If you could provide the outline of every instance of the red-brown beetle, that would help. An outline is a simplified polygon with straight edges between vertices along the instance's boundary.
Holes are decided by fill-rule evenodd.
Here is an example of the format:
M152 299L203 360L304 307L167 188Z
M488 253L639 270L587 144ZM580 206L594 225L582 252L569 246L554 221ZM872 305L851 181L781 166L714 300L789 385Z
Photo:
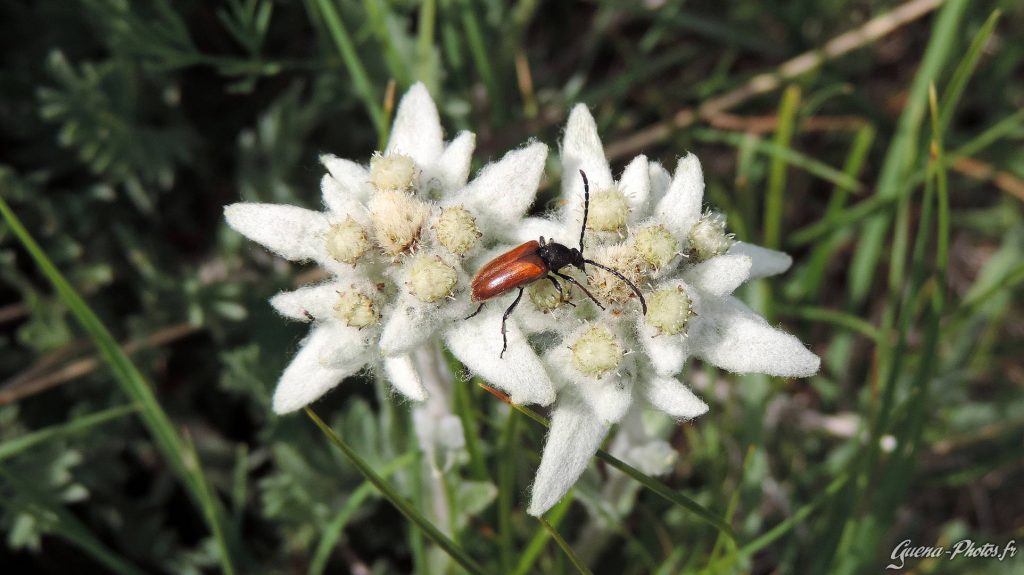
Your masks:
M583 257L584 239L589 207L589 184L585 172L579 170L584 182L585 202L579 249L567 247L555 242L546 242L544 237L529 241L495 258L481 268L471 282L472 298L473 302L485 302L515 288L519 288L519 293L503 315L501 331L504 344L499 359L507 348L506 321L520 301L526 285L545 278L551 281L559 293L560 298L564 298L561 286L554 275L580 288L600 309L605 310L599 301L574 278L559 272L564 266L572 265L586 274L585 264L590 264L615 275L630 287L640 300L643 313L647 312L646 302L640 290L620 272ZM473 317L480 312L485 303L481 303L477 310L465 319Z

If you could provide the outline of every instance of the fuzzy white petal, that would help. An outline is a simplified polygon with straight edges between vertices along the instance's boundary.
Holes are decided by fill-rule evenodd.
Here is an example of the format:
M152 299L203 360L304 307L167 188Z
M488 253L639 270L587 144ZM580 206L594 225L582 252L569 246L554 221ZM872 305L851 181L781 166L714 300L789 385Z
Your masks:
M453 198L457 201L462 201L470 209L479 216L478 226L489 234L510 235L513 231L514 227L534 200L539 182L544 169L548 146L540 143L533 143L508 153L500 160L484 167L468 186Z
M720 298L706 298L699 309L701 328L691 335L691 343L696 355L723 369L740 373L758 373L787 377L807 377L816 374L820 365L820 359L793 336L770 326L765 319L733 297Z
M566 345L559 345L550 350L545 357L545 363L550 366L556 366L561 371L560 378L565 384L573 387L575 391L570 391L581 398L603 424L610 425L618 422L625 414L632 402L632 382L634 378L635 364L628 355L623 359L615 371L607 373L599 378L588 377L574 367L572 353ZM575 335L569 335L566 339L571 342L587 330L588 326L583 326L575 330Z
M792 264L792 258L786 253L743 242L737 242L729 250L728 254L739 254L749 256L752 261L749 280L753 280L784 273Z
M640 392L650 405L676 418L691 419L701 415L708 411L708 407L706 403L690 391L690 389L674 378L668 377L652 377L643 382L640 387Z
M562 144L561 155L563 167L563 197L569 199L583 196L583 184L578 172L582 170L586 173L592 192L609 188L613 185L612 174L603 149L594 119L585 104L577 104L570 113Z
M413 297L406 294L399 297L391 312L383 318L384 324L380 341L380 348L383 353L388 356L408 353L420 346L441 324L444 316L438 313L436 306L421 302Z
M528 217L520 221L510 239L517 242L524 242L537 239L541 236L565 245L575 245L578 240L578 228L575 234L567 233L564 225L557 221L547 218Z
M310 404L339 383L346 377L355 373L366 363L365 342L354 329L334 322L315 327L303 343L301 348L282 375L273 396L273 410L279 414L289 413ZM344 355L339 357L336 345L346 349Z
M384 367L390 382L397 390L410 399L420 401L427 399L428 394L412 361L411 355L384 357Z
M372 192L369 173L365 167L355 162L328 154L322 154L319 160L329 172L327 176L333 181L328 183L325 178L321 186L323 201L331 210L340 213L344 213L340 207L344 205L343 200L365 202L370 196Z
M475 146L475 133L464 131L458 134L446 147L444 151L432 169L447 191L457 190L465 186L468 179L472 157Z
M665 195L659 202L655 212L657 218L675 235L679 237L685 237L700 217L703 198L704 182L702 171L699 161L694 154L689 154L679 160L672 181Z
M619 187L625 197L630 208L630 214L629 219L631 223L635 222L647 216L649 211L648 204L650 193L650 174L646 156L640 155L633 159L624 170L619 183Z
M311 317L315 319L322 319L333 317L334 306L338 303L338 292L343 284L331 282L312 286L307 286L291 291L281 292L271 298L270 303L280 314L290 319L301 321L311 321Z
M321 258L324 251L324 240L323 235L328 225L326 217L321 213L293 206L255 203L237 203L225 207L225 218L230 227L281 256L292 261L298 261Z
M609 381L598 387L587 391L584 395L585 399L601 423L608 425L616 423L622 419L632 402L632 382L624 378L613 377L613 381Z
M563 397L552 413L550 429L532 490L528 513L534 516L541 516L564 496L583 473L609 429L583 404L571 397Z
M656 329L649 325L642 317L638 319L639 340L652 366L659 375L670 376L678 373L682 370L689 353L688 337L681 335L658 334Z
M716 296L722 296L731 293L749 278L752 263L751 258L745 255L733 254L728 254L715 257L698 264L687 270L683 276L690 285Z
M334 217L335 220L342 220L347 217L351 217L365 226L368 221L364 204L364 199L344 189L335 178L328 174L321 179L321 189L323 201L325 205Z
M512 402L519 404L534 403L547 406L555 400L555 391L551 381L540 360L529 345L513 317L507 321L508 347L503 357L499 357L502 346L501 328L502 313L507 305L504 299L497 302L489 302L479 315L467 320L456 322L453 328L446 333L446 344L454 355L472 371L494 386L508 393Z
M385 155L398 153L409 156L421 167L432 165L443 153L443 134L437 109L425 86L421 83L416 83L406 93L398 107Z
M657 206L669 189L672 180L671 175L659 162L653 161L649 161L648 165L650 181L650 205Z

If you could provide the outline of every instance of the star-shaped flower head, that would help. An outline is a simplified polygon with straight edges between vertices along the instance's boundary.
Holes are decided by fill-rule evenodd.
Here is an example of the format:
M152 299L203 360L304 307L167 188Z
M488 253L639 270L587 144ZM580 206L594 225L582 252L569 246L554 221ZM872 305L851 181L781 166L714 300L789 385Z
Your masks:
M690 419L704 413L709 407L676 378L688 357L695 357L732 372L806 377L817 372L820 360L795 338L773 327L730 294L746 280L784 272L792 262L786 254L735 241L726 231L724 215L702 209L704 183L699 162L692 154L680 159L674 175L642 156L631 161L616 182L604 154L593 117L581 104L571 112L562 146L564 206L550 218L529 218L522 224L519 242L544 236L567 246L577 246L584 217L584 172L589 181L590 197L583 257L618 271L629 283L616 275L589 265L586 280L577 272L576 277L606 309L602 310L568 283L561 288L576 295L569 306L550 282L537 282L529 288L530 298L510 319L509 351L530 362L539 362L557 394L550 430L533 489L529 512L539 516L560 499L580 476L611 426L620 420L635 400L679 419ZM498 311L469 320L460 332L449 333L449 346L472 369L496 371L511 363L497 358L501 339L484 335L496 332ZM508 370L497 384L516 400L518 390L537 385ZM638 287L648 305L646 314L629 282Z
M346 377L367 366L382 365L394 388L412 400L422 400L428 395L411 361L410 353L469 313L467 259L481 251L482 240L508 241L508 230L514 229L533 200L544 165L547 147L534 142L483 168L474 180L467 184L475 136L465 131L445 145L437 108L423 84L415 84L401 100L387 147L366 165L328 155L320 157L328 172L321 181L324 212L284 205L242 203L226 206L225 215L230 227L292 262L312 260L333 276L327 282L276 295L270 302L286 318L314 324L296 356L280 378L272 403L276 413L292 412L314 401Z

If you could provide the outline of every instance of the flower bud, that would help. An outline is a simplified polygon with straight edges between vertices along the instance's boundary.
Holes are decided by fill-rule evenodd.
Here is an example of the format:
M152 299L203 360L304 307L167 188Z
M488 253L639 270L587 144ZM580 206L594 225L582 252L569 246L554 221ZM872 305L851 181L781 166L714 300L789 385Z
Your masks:
M669 263L679 252L679 244L675 238L663 225L659 224L641 229L634 234L633 240L636 251L645 262L655 269L660 269Z
M382 155L376 152L370 162L370 182L379 191L390 190L407 191L412 190L415 184L418 170L414 161L408 156L401 154Z
M329 255L336 260L348 264L354 264L367 250L369 246L366 230L350 217L343 222L332 225L325 234L326 248Z
M648 311L646 317L647 323L656 328L660 334L676 335L684 332L688 321L692 313L692 304L691 300L682 286L658 290L653 295L648 297Z
M702 262L727 252L734 242L733 236L726 233L726 216L718 211L708 211L694 224L688 235L691 254L697 262Z
M609 246L596 251L594 260L620 273L635 285L639 284L643 275L644 264L634 247L626 243L613 246ZM588 266L587 271L590 277L588 281L592 292L599 300L621 303L628 301L634 294L632 288L616 275L595 266Z
M595 325L578 338L570 347L572 354L572 363L577 370L587 376L598 378L618 367L624 355L623 348L608 328L602 325Z
M548 312L557 308L563 303L560 292L550 281L544 280L540 280L533 283L527 288L527 292L530 299L541 311ZM566 289L567 285L562 288Z
M438 241L450 252L456 255L462 255L471 249L482 235L476 225L475 220L468 210L460 206L443 208L434 228Z
M334 310L337 317L351 327L362 328L377 322L380 316L378 311L372 299L359 291L354 289L339 291L339 297Z
M419 255L412 261L409 272L407 286L410 292L421 301L429 303L434 302L448 296L452 291L457 282L457 271L436 256Z
M423 202L404 192L393 190L385 190L375 194L368 204L375 240L387 255L396 256L412 248L420 236L422 227L429 215L429 207Z
M613 187L593 194L590 199L589 212L587 227L592 230L610 232L616 232L624 229L629 208L626 198L618 187Z

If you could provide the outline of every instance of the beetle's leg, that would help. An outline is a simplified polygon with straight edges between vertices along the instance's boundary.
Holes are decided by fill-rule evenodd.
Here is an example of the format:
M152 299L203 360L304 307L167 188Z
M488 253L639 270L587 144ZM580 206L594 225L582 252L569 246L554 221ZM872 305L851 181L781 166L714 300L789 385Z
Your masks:
M561 273L556 271L552 271L551 273L575 285L585 293L602 311L605 309L603 305L584 287L575 279L570 276Z
M507 347L506 325L506 321L518 304L523 294L524 288L520 286L518 295L504 313L502 321L501 332L503 340L503 347L501 352L499 355L499 359L501 359Z
M545 276L554 286L557 290L560 295L560 301L568 304L576 308L576 305L570 301L566 300L561 284L550 274Z
M467 320L479 314L482 309L482 308L486 302L482 302L479 306L472 314L464 318L464 320Z

